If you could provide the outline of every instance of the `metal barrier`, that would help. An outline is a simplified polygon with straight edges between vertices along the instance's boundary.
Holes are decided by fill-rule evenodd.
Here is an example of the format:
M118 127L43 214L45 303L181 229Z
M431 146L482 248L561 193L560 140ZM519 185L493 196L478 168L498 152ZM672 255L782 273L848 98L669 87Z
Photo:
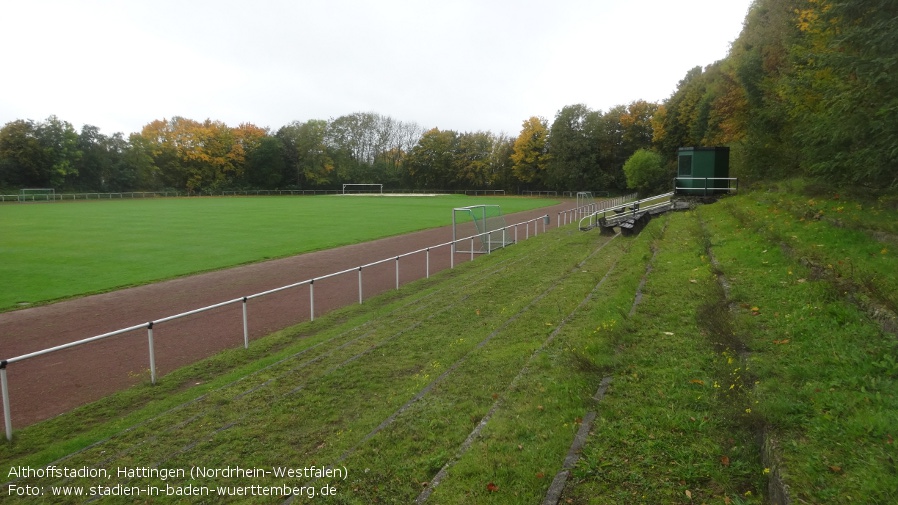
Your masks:
M623 216L628 214L634 215L638 212L648 212L670 204L670 198L675 194L672 192L667 193L650 197L640 200L632 201L604 208L590 215L584 217L579 221L578 226L581 230L593 228L598 224L599 220L607 218L607 213L611 212L614 217ZM587 221L587 227L582 226L584 221ZM664 200L659 203L658 200Z
M637 195L635 192L630 194L601 201L573 209L559 212L557 220L558 226L563 226L593 215L597 212L607 209L623 206L635 199Z
M406 257L422 253L426 255L425 279L430 277L430 250L442 247L450 247L460 241L480 239L483 235L488 236L498 230L494 230L420 249L356 267L313 278L246 296L143 323L87 338L0 361L0 389L2 389L2 399L6 438L12 440L12 425L7 373L7 366L32 358L116 336L125 333L145 328L147 332L149 366L152 385L156 383L155 349L153 338L154 327L159 324L208 311L232 304L242 303L243 344L245 349L249 347L248 313L247 304L249 300L305 285L309 285L310 301L310 320L314 321L315 316L314 301L314 283L320 281L357 271L359 304L363 304L362 277L364 269L385 263L395 261L396 290L400 288L400 259ZM518 241L518 226L525 226L528 240L532 223L534 230L534 237L538 235L540 222L545 233L549 216L545 215L540 217L507 226L501 229L504 235L508 229L514 228L514 244ZM450 253L450 268L454 268L454 255Z
M674 192L678 194L697 196L705 196L721 194L726 194L738 192L738 178L676 177L674 180ZM715 181L726 181L726 188L721 184L716 183ZM695 185L696 182L702 182L700 186ZM680 186L681 182L687 185Z

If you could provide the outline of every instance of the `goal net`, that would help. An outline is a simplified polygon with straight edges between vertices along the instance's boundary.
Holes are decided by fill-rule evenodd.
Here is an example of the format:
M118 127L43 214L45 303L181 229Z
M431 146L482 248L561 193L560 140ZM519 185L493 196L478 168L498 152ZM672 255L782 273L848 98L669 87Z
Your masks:
M476 205L453 209L452 219L453 223L453 251L457 253L487 253L514 243L514 229L507 229L506 222L499 205Z
M24 188L20 190L19 199L20 201L55 200L55 189L51 188Z
M578 208L588 206L594 204L595 202L592 192L586 191L581 191L576 194Z
M342 190L343 194L383 194L383 184L375 184L353 183L347 183L342 185Z

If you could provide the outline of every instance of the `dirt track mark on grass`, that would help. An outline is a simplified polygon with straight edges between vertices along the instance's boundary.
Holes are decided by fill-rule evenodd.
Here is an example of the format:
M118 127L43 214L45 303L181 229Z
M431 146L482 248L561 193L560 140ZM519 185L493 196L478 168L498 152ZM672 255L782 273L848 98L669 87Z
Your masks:
M340 456L336 462L342 461L379 432L394 421L400 415L429 392L438 384L466 361L477 351L481 349L491 340L533 307L559 286L571 274L569 273L557 280L533 299L521 309L492 332L461 358L457 360L443 373L423 388L412 398L368 434L357 444ZM590 257L603 248L610 241L604 243L592 253Z
M424 503L448 473L449 468L453 465L465 454L496 412L504 403L504 396L500 395L494 402L490 409L456 451L455 455L440 470L430 481L428 485L417 498L415 503ZM515 388L520 380L529 370L531 364L538 354L542 353L552 342L561 330L566 326L568 321L576 315L593 297L617 264L616 260L602 278L573 311L564 318L537 350L532 353L524 366L507 387L505 391L506 395ZM577 265L577 269L581 268L587 260L596 254L603 248L611 242L610 240L594 251L587 259Z

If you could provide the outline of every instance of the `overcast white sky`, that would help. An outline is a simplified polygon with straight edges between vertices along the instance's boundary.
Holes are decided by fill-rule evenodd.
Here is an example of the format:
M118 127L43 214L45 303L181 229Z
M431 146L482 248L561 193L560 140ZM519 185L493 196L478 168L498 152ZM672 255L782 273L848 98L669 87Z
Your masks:
M374 112L430 128L518 134L523 121L534 114L551 120L563 106L582 103L598 111L639 99L659 101L669 97L690 68L723 59L740 30L752 0L291 0L118 0L0 0L0 125L16 119L43 120L53 114L79 128L84 124L96 125L105 134L136 132L152 120L181 116L201 121L208 118L235 126L244 121L275 130L292 121L333 118L355 112Z

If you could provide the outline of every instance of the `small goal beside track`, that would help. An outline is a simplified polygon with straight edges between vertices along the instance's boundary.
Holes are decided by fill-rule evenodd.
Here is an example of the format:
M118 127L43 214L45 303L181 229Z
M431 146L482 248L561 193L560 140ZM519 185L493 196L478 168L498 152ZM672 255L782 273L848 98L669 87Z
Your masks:
M466 207L454 208L452 216L453 248L453 253L472 253L487 254L492 251L514 243L514 236L508 232L506 222L499 205L475 205ZM470 236L470 241L461 240Z

